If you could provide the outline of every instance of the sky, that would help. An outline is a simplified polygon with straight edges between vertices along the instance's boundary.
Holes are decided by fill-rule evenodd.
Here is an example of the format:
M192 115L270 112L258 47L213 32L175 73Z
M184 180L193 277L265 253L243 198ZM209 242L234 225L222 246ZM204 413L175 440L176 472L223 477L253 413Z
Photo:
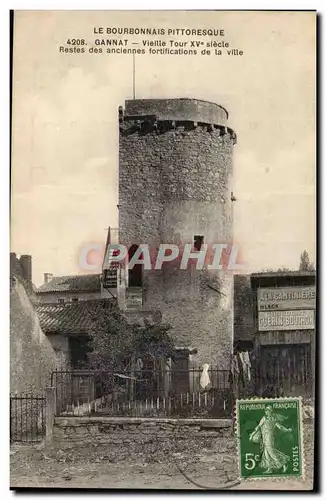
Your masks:
M99 36L94 34L95 27L204 28L224 29L224 39L234 48L243 49L243 56L136 56L136 98L168 98L189 97L213 101L225 107L229 113L229 124L237 133L238 142L234 149L234 193L237 199L234 209L234 232L250 272L281 267L298 268L301 253L305 248L315 261L316 118L315 113L315 15L307 12L182 12L20 11L16 13L14 39L12 161L11 250L18 254L31 254L33 258L33 281L39 286L43 281L43 273L50 272L57 276L84 273L79 258L82 249L94 243L104 246L108 227L117 227L118 174L118 134L117 109L132 97L132 55L62 54L59 49L69 38L85 38L89 48ZM139 41L141 37L128 35L120 38ZM165 37L171 39L189 40L189 37Z

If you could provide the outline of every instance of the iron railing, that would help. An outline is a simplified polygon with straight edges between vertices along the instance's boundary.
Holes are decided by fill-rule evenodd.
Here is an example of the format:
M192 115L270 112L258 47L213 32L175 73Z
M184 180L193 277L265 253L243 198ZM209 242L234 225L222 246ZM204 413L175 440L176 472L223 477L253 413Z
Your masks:
M45 434L45 397L41 395L28 394L10 395L10 442L41 442Z
M208 370L209 384L203 388L201 381L202 369L184 370L136 370L120 373L112 371L99 373L85 370L63 371L53 372L51 383L56 392L56 415L84 415L99 414L111 416L167 417L178 417L227 418L231 416L233 401L232 379L229 371L213 369Z

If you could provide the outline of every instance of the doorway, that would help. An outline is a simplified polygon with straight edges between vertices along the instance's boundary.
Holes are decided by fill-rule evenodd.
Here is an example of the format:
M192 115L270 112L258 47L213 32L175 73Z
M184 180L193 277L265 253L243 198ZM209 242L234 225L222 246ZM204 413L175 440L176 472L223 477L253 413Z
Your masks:
M87 367L88 363L88 355L90 351L89 340L91 339L86 335L78 335L74 336L71 336L68 338L70 355L71 369L79 369Z
M131 287L142 287L142 264L135 264L132 269L128 269L128 286ZM138 250L139 246L135 244L134 244L129 248L128 255L128 262L129 262L136 252ZM142 256L140 256L140 261L142 258Z
M286 397L303 396L310 397L312 392L311 345L307 343L305 344L275 345L261 346L260 351L260 365L258 373L258 382L260 386L260 394L270 390L270 397Z

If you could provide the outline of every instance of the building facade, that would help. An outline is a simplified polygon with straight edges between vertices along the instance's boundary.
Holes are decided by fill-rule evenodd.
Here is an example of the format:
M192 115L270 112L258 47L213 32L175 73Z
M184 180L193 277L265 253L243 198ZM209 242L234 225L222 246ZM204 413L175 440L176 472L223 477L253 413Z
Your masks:
M88 362L89 345L88 345L94 324L95 318L99 319L101 315L110 312L116 308L116 300L112 299L96 299L92 300L82 300L76 303L52 304L38 304L35 308L42 330L47 337L60 362L60 369L86 367Z
M316 337L316 320L315 316L316 302L316 272L287 272L285 273L260 273L251 275L251 284L253 296L254 338L257 354L257 360L256 393L263 393L269 386L271 394L286 396L297 396L314 397Z
M234 277L234 347L233 351L235 355L238 351L251 351L254 346L254 326L253 303L253 295L251 285L251 278L250 274L236 274Z
M207 261L201 270L196 268L197 262L196 257L206 246L210 250L214 244L231 245L233 240L232 180L233 174L232 157L236 136L228 124L228 112L218 104L192 99L126 100L124 109L119 108L119 241L129 249L129 260L139 249L140 245L148 244L151 256L156 255L160 244L173 244L178 246L181 255L186 244L190 244L195 258L189 261L185 269L180 269L180 259L162 265L161 270L145 269L138 263L118 280L119 306L127 311L160 311L164 322L170 323L175 345L186 350L196 349L195 362L217 364L220 369L228 369L232 352L233 334L233 270L208 270Z
M71 303L88 300L99 299L102 297L101 289L102 283L101 279L103 275L99 274L77 275L55 277L49 273L44 273L44 284L37 288L36 291L37 302L44 304L60 304Z

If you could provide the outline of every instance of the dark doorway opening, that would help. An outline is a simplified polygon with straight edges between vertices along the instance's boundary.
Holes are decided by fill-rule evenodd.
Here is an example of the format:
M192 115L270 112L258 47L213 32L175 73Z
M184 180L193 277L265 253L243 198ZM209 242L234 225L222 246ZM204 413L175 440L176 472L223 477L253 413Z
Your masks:
M195 251L200 251L204 242L204 236L199 235L195 235L194 238L194 247Z
M145 355L141 358L142 364L141 369L136 371L136 376L140 381L136 385L135 389L135 393L136 399L140 400L144 400L152 398L156 398L160 396L159 390L159 377L160 375L158 370L155 370L155 364L153 360L149 357Z
M279 345L261 346L259 378L260 388L260 392L266 397L284 397L299 396L310 397L312 390L311 348L309 343L305 344Z
M90 351L89 341L89 337L87 335L69 336L69 346L71 365L72 369L78 369L85 368L88 363L88 355Z
M142 264L135 264L132 269L129 269L128 274L128 286L131 287L142 287ZM134 244L129 248L128 255L128 260L129 262L136 252L138 250L139 246L135 244ZM142 259L142 256L140 256L140 259Z
M189 381L189 354L188 350L182 351L178 349L176 357L172 362L172 383L173 391L179 394L184 392L185 393L190 390Z

